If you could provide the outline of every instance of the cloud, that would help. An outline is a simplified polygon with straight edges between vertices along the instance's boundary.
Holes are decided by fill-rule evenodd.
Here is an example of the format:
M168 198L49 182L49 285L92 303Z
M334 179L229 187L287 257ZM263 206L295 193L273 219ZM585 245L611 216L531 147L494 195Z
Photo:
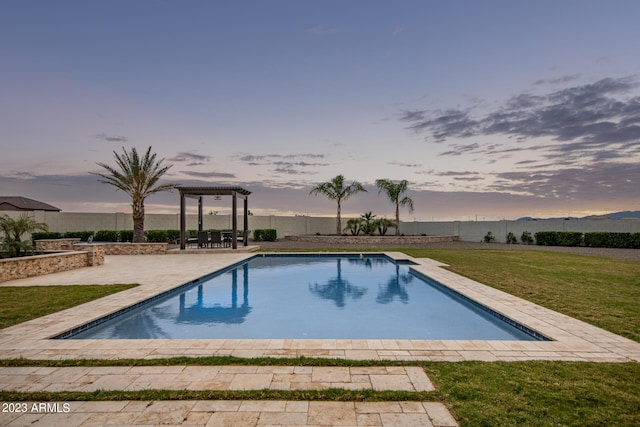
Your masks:
M637 154L640 141L640 96L632 96L639 86L634 76L623 78L607 78L591 83L558 90L542 95L523 93L513 96L501 106L478 117L472 117L469 111L464 109L403 111L399 120L410 123L408 129L429 134L427 140L439 143L451 138L466 138L476 136L506 136L518 142L545 137L557 142L541 147L547 159L556 159L570 156L579 161L616 157L615 152L621 157L628 157L630 153ZM476 144L467 145L459 144L440 155L457 155L480 148Z
M95 134L95 138L103 140L109 142L125 143L129 141L126 137L122 136L113 135L109 135L105 133Z
M316 26L306 30L306 32L314 35L321 36L326 36L334 34L341 32L342 31L338 29L333 27L321 26Z
M581 76L580 74L577 74L573 75L569 75L563 76L556 78L540 79L533 83L534 86L541 85L550 84L550 85L566 83L579 79Z
M628 201L637 200L637 185L640 180L640 168L636 163L616 162L603 162L583 166L558 169L554 168L544 169L537 168L531 171L505 172L495 174L497 182L488 186L489 190L514 192L525 195L532 195L537 197L569 199L588 201L600 201L608 199L622 199L626 197Z
M467 145L455 144L449 145L454 149L440 153L439 152L439 156L459 156L465 153L472 152L479 149L480 145L477 143Z
M189 176L201 178L236 178L236 175L228 173L214 172L206 172L186 171L181 171L181 174L182 173Z
M174 157L167 159L175 162L184 162L188 161L193 162L187 165L189 166L196 165L201 165L205 162L209 162L211 158L208 156L195 153L191 152L178 152Z
M389 162L386 164L399 166L403 167L414 168L422 167L422 165L420 164L414 164L404 163L393 161Z

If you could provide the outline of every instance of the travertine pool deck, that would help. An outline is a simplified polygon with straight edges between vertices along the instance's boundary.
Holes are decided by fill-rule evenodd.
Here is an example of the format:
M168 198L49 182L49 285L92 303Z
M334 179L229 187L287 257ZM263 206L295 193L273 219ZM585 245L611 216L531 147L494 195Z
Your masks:
M195 366L171 365L173 366L90 367L0 367L0 390L24 392L49 392L66 391L89 392L104 390L140 391L149 389L206 391L211 390L225 391L236 390L325 390L333 388L352 390L397 391L417 392L433 391L434 387L422 368L418 367L323 367L297 366L237 366L233 365L215 366Z
M100 426L109 425L132 426L174 425L239 427L268 426L357 426L412 427L420 426L453 427L458 425L444 404L432 402L337 402L315 401L266 401L244 400L184 401L106 401L74 402L58 403L58 413L30 411L26 412L0 413L0 424L15 426ZM27 409L31 410L33 402L27 402Z
M502 292L445 270L443 264L427 259L414 259L396 252L387 254L396 259L410 259L418 264L412 268L516 321L552 339L552 341L361 340L304 340L282 339L249 340L231 339L189 340L50 340L53 336L179 285L253 256L247 253L123 256L106 256L105 265L5 282L1 286L31 286L122 283L137 283L141 286L76 307L0 330L0 358L51 359L97 359L191 357L222 355L242 357L296 357L300 356L365 360L415 360L448 361L478 360L489 361L554 360L623 362L640 360L640 343L625 338Z

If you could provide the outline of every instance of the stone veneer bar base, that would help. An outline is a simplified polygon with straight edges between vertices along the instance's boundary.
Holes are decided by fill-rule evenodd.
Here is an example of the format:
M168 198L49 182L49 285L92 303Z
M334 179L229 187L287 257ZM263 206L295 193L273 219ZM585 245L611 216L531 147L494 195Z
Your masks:
M4 259L0 260L0 282L65 271L104 264L104 251L99 247L92 247L79 251L67 251L49 254Z

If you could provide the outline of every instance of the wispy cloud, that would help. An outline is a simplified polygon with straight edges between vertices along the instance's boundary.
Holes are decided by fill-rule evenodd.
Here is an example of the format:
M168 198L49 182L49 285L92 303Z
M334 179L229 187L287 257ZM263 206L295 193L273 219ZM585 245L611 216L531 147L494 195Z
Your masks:
M564 84L578 79L582 76L579 74L576 74L572 75L568 75L555 78L540 79L533 83L533 85L543 85L548 84L552 85L557 84Z
M205 163L210 161L211 157L206 155L202 155L197 153L191 152L178 152L174 157L167 159L174 162L192 162L187 165L188 166L201 165Z
M100 133L95 135L95 138L103 140L109 142L125 143L129 141L127 138L123 136L113 135L109 135L105 133Z
M236 178L236 175L230 173L212 172L207 172L187 171L181 171L181 174L182 173L189 176L201 178Z
M394 161L389 161L391 162L387 162L387 164L392 165L398 166L411 168L415 168L422 167L422 164L420 164L414 163L416 164L405 163Z

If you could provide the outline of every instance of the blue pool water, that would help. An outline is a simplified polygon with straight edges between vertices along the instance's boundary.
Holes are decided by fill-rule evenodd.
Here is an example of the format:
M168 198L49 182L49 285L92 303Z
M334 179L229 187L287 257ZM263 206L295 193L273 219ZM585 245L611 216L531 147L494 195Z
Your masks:
M526 328L513 324L459 295L383 255L349 256L268 256L259 255L244 262L131 308L116 316L79 328L60 337L80 339L207 339L224 338L247 339L392 339L527 340L542 339L525 332Z

